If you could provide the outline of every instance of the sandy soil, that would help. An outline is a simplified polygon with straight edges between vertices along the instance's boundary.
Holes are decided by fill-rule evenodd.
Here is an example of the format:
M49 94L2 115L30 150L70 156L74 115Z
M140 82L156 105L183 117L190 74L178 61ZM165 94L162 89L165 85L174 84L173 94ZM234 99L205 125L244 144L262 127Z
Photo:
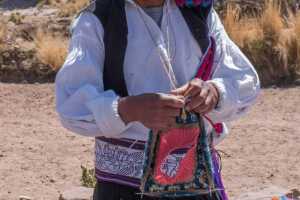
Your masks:
M54 108L54 89L53 84L31 85L0 84L0 200L15 200L21 195L26 195L38 200L42 199L51 200L58 199L59 193L72 186L80 185L80 176L81 172L80 165L93 166L93 139L77 136L63 129L58 120ZM287 89L264 89L256 105L247 116L233 123L231 135L217 148L223 151L223 171L228 192L233 199L237 198L241 193L258 190L274 185L280 187L291 189L296 188L300 189L300 100L300 87Z

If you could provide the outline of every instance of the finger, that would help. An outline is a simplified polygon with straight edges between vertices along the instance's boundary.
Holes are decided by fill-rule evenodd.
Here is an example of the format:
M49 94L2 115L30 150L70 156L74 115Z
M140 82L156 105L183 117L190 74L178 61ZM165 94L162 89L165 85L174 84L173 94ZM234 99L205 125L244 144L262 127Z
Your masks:
M176 126L176 122L175 118L170 118L166 119L164 121L158 122L154 125L156 130L158 130L165 131L175 127Z
M206 106L204 101L202 104L201 104L193 110L195 112L201 114L203 114L206 109L207 109L207 104Z
M195 93L194 89L197 88L201 88L201 87L203 83L203 81L202 80L198 78L195 78L188 83L179 88L172 91L171 90L171 94L178 95L182 95L186 97L187 96L191 96L195 95Z
M169 128L173 128L177 125L176 120L177 119L173 117L169 117L168 119L167 117L165 122L167 127Z
M209 94L205 100L205 105L208 105L206 106L213 104L213 95L211 94Z
M164 111L164 117L174 117L174 118L180 115L180 109L178 108L165 107L163 113Z
M209 89L205 87L205 88L202 89L199 95L194 97L186 106L187 110L189 111L193 110L198 107L202 104L204 103L207 98L209 94Z
M189 111L194 109L204 103L207 98L209 94L209 90L207 88L203 88L205 89L201 90L200 94L197 96L193 98L192 97L191 103L190 101L187 105L187 110Z
M177 123L176 122L176 118L174 117L163 117L159 119L156 119L151 123L155 124L156 127L164 128L168 128L175 127Z
M189 83L186 84L176 89L171 91L171 94L176 95L183 95L188 88L189 87Z
M171 123L172 124L176 123L176 117L180 116L179 115L173 116L164 115L159 117L158 117L154 119L153 119L151 123L154 124L163 124L162 126L166 125L167 127L167 124Z
M180 96L179 98L179 96L171 95L164 95L161 100L161 102L163 106L167 106L175 108L183 108L185 104L184 98Z
M212 110L213 110L214 106L214 104L211 98L209 96L206 101L197 108L196 107L196 112L203 115L203 114L207 114L208 113Z
M203 103L205 100L206 100L210 93L210 89L207 87L203 87L199 95L199 96L202 100Z
M198 92L199 94L203 86L203 81L200 79L196 78L194 79L190 82L190 83L188 88L184 94L184 96L188 96L192 97L196 95L198 95Z
M213 106L211 105L210 105L205 108L207 109L205 109L199 113L202 115L203 115L207 114L213 110Z
M201 88L193 86L190 86L184 95L185 97L192 98L196 96L198 96L201 91Z
M200 106L203 102L202 98L200 96L193 98L186 106L186 110L189 111L191 111Z
M207 108L208 109L204 110L205 114L209 113L210 112L216 107L217 101L214 96L215 95L209 95L205 102L206 106L207 104Z

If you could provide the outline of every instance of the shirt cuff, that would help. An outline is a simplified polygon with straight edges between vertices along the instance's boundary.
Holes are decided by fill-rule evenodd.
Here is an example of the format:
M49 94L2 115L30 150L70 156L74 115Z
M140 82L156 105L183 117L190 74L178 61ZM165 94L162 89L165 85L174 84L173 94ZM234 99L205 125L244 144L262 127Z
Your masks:
M225 100L225 96L226 92L224 84L223 84L219 81L217 79L206 81L209 83L213 83L216 88L219 94L219 97L218 102L215 108L216 111L220 111L223 106Z
M233 93L229 94L227 90L226 86L223 79L219 78L218 78L207 81L214 84L218 90L219 94L219 101L217 105L214 110L209 113L210 116L215 123L223 122L228 120L235 110L235 106L236 102L235 97L236 99L236 94Z
M121 133L122 133L130 127L130 123L126 125L121 118L118 112L118 104L119 96L118 96L112 91L107 91L104 96L99 97L86 103L87 108L93 113L96 123L99 128L104 135L104 136L116 138L120 137Z

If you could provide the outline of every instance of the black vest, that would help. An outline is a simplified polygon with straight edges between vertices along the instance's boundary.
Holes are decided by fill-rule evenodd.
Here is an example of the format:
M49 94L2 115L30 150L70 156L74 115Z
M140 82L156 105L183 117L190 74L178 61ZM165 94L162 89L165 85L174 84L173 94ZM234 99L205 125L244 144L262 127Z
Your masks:
M127 46L127 39L128 29L125 8L125 0L96 0L96 8L94 13L102 23L104 30L105 58L103 75L104 89L107 90L111 89L121 96L128 96L128 93L124 77L123 65ZM209 14L212 8L212 3L210 6L206 7L199 6L191 8L185 7L179 8L190 30L201 48L202 52L206 51L209 45L210 38L209 37L209 30L207 20Z

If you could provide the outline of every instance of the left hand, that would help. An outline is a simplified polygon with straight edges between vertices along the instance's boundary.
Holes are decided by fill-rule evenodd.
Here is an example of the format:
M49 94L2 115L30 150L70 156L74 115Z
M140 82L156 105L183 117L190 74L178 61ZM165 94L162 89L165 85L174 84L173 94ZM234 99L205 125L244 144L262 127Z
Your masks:
M198 113L202 115L206 114L213 110L217 105L219 100L219 94L218 90L214 84L210 82L206 82L198 78L195 78L188 83L181 87L170 92L175 95L182 95L188 99L188 100L186 104L186 110L188 111L192 111Z

